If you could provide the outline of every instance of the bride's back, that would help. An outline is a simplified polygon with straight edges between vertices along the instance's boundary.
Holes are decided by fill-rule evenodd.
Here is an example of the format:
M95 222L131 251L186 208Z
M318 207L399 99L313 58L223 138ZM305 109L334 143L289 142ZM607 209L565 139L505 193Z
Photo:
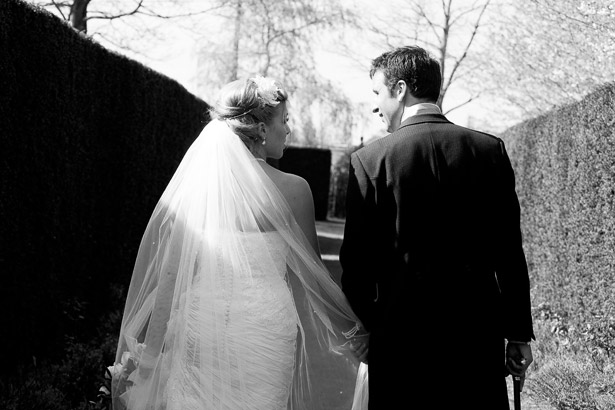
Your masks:
M278 159L282 157L290 131L286 102L288 98L285 90L273 80L260 77L243 80L238 80L226 85L220 92L218 99L212 112L215 117L226 122L231 131L238 137L257 160L268 177L275 185L289 205L291 215L283 215L288 222L294 217L312 247L318 252L318 247L314 219L314 206L312 194L308 183L301 177L279 171L265 162L266 158Z
M306 180L299 176L293 174L285 173L261 161L262 168L278 189L288 204L292 215L287 215L287 220L290 220L291 216L295 219L314 250L318 251L318 244L314 221L315 220L313 196L310 187Z

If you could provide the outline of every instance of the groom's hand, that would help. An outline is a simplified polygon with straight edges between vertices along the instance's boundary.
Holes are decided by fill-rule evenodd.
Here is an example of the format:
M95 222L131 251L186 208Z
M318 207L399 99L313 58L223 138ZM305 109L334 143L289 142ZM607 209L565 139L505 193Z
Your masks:
M368 361L369 341L368 337L363 336L361 337L353 338L350 342L350 349L353 355L360 361L367 364Z
M506 348L506 368L511 375L520 377L521 381L520 388L523 389L525 378L525 374L527 369L533 361L533 357L531 347L529 344L511 341L508 341Z

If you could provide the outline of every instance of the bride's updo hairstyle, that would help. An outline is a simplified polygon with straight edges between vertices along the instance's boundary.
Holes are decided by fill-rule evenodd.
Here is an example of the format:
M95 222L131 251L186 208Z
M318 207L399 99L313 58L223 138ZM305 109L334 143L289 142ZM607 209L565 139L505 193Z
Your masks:
M211 111L212 117L226 121L233 132L241 138L244 143L249 148L254 144L262 141L259 131L259 123L270 124L274 114L275 107L282 102L286 101L288 96L286 91L272 79L265 77L256 77L247 79L234 81L228 84L221 89L214 107Z

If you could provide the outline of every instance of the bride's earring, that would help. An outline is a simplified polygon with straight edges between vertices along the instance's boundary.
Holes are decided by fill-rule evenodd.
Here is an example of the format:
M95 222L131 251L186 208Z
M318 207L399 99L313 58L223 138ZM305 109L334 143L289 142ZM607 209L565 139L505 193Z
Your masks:
M261 144L262 145L266 145L267 129L266 125L262 122L258 124L259 130L258 128L259 136L262 139Z

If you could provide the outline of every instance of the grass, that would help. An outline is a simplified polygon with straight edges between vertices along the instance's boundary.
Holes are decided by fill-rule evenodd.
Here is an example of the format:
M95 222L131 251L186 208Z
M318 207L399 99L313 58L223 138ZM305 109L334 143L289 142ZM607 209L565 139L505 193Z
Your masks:
M551 311L547 305L541 305L535 311L535 323L536 341L533 345L534 362L528 374L527 393L538 402L548 403L552 408L559 410L600 410L615 409L615 358L610 343L615 342L601 334L605 326L594 328L589 322L583 326L577 322L564 320L561 316Z

